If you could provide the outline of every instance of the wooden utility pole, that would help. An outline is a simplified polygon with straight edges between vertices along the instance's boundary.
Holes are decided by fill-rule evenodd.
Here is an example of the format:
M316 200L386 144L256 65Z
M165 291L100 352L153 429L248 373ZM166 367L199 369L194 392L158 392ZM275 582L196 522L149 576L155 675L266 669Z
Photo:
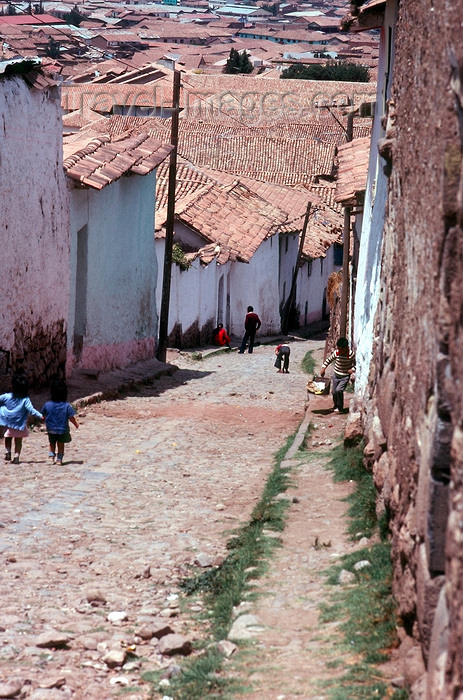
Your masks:
M351 207L347 205L344 210L343 245L342 285L341 294L340 336L346 338L349 292L349 275L350 241L350 229ZM351 142L353 139L353 121L354 113L350 111L347 117L346 142Z
M171 142L173 149L170 155L167 211L163 279L162 294L159 325L159 333L157 357L160 361L165 362L166 358L168 330L169 304L170 299L171 277L172 257L174 226L177 155L180 90L180 71L174 71L173 92L173 108L171 128Z
M292 282L290 293L286 304L282 321L282 332L287 335L291 310L294 300L296 289L297 277L300 261L302 256L303 250L311 207L311 202L308 202L307 208L304 221L300 239L299 246L295 268L293 273Z

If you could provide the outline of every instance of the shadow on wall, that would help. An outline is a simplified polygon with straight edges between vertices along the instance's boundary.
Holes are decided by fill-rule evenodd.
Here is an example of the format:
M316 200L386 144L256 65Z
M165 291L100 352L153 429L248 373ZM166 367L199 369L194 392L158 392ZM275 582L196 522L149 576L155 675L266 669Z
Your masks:
M29 328L23 323L18 323L14 332L14 343L10 351L4 349L0 350L0 377L1 389L4 385L4 380L9 386L9 376L12 371L22 371L28 376L31 386L38 387L46 385L53 378L65 376L67 334L65 330L65 320L60 320L44 328L41 323L29 324Z
M198 322L196 321L184 332L181 324L176 324L168 337L168 346L174 348L181 349L194 348L212 344L213 329L216 327L212 320L210 320L200 328Z

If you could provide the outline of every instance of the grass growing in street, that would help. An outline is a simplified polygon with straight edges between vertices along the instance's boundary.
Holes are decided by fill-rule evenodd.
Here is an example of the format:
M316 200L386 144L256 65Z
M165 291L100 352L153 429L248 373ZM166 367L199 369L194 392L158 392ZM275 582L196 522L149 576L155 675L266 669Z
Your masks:
M334 482L353 481L355 486L352 492L346 499L350 504L348 511L350 521L347 531L351 538L357 540L364 536L370 538L378 526L376 514L376 492L372 474L367 472L363 464L363 442L353 448L345 449L342 443L332 449L332 456L327 466L333 471Z
M313 350L307 352L302 360L301 365L302 369L306 374L313 375L316 366L316 362L313 356Z
M340 651L345 657L346 671L342 676L326 683L329 700L384 698L395 700L406 700L408 693L405 689L392 689L375 667L389 658L389 651L397 642L395 604L391 592L392 570L389 544L386 540L384 524L381 533L375 510L375 500L376 494L371 474L366 471L363 465L363 445L347 449L338 444L332 451L332 457L328 465L333 471L335 481L355 481L355 487L348 499L350 503L349 513L350 521L348 532L354 540L362 536L370 537L375 533L384 535L382 541L342 557L338 563L330 568L327 583L337 587L332 591L330 603L320 605L321 622L339 622L339 630L341 634ZM338 587L339 575L343 569L356 575L353 585ZM356 570L355 565L364 561L364 566Z
M232 624L233 608L245 599L250 600L256 595L251 582L263 575L274 550L280 543L277 533L283 530L289 500L275 498L285 492L291 483L287 470L281 468L281 463L294 439L293 434L275 455L274 466L268 478L261 496L253 510L249 522L235 532L226 545L230 553L221 565L184 581L182 587L186 594L202 593L204 597L204 607L209 610L209 622L211 633L210 645L201 656L192 657L183 664L181 673L172 679L167 693L176 700L196 700L233 697L233 681L226 681L221 671L223 657L218 653L212 643L226 638Z
M386 651L396 642L395 610L391 592L391 577L390 548L387 543L379 543L370 547L362 549L341 559L340 563L330 569L328 584L336 585L342 569L355 573L357 585L341 589L333 598L333 604L322 606L322 620L345 618L340 627L344 634L350 650L363 656L366 664L381 663L389 658ZM356 572L354 567L360 561L368 561L370 565Z

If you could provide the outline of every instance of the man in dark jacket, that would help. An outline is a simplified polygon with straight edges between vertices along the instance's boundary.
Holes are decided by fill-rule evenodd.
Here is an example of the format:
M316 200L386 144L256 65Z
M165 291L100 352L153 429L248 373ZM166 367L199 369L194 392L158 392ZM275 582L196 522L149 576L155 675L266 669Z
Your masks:
M252 306L247 306L247 313L245 319L245 332L239 352L240 354L244 353L248 339L249 341L249 347L248 352L251 353L253 352L254 343L256 331L260 328L261 324L259 316L255 313Z

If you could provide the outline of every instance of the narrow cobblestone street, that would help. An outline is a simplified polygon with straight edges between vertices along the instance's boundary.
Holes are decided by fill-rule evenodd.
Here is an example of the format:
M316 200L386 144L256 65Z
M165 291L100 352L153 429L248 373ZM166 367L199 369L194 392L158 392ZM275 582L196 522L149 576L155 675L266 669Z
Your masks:
M97 700L114 697L126 685L140 689L124 697L140 700L150 697L151 686L141 680L144 673L170 663L160 652L158 639L142 633L142 629L164 618L176 633L187 632L188 615L180 612L176 586L201 553L219 563L231 529L247 521L273 463L273 455L303 420L307 377L301 370L301 360L310 349L319 363L322 356L323 341L301 339L291 344L290 374L278 374L274 368L274 345L259 345L252 355L233 352L212 354L199 361L191 354L169 354L168 360L179 370L129 392L124 398L96 403L79 410L80 430L71 429L74 440L67 447L63 468L49 464L45 429L36 427L24 443L20 466L6 463L3 470L0 541L2 600L0 616L0 686L19 689L14 697L50 700L65 698ZM132 653L122 671L113 650Z

